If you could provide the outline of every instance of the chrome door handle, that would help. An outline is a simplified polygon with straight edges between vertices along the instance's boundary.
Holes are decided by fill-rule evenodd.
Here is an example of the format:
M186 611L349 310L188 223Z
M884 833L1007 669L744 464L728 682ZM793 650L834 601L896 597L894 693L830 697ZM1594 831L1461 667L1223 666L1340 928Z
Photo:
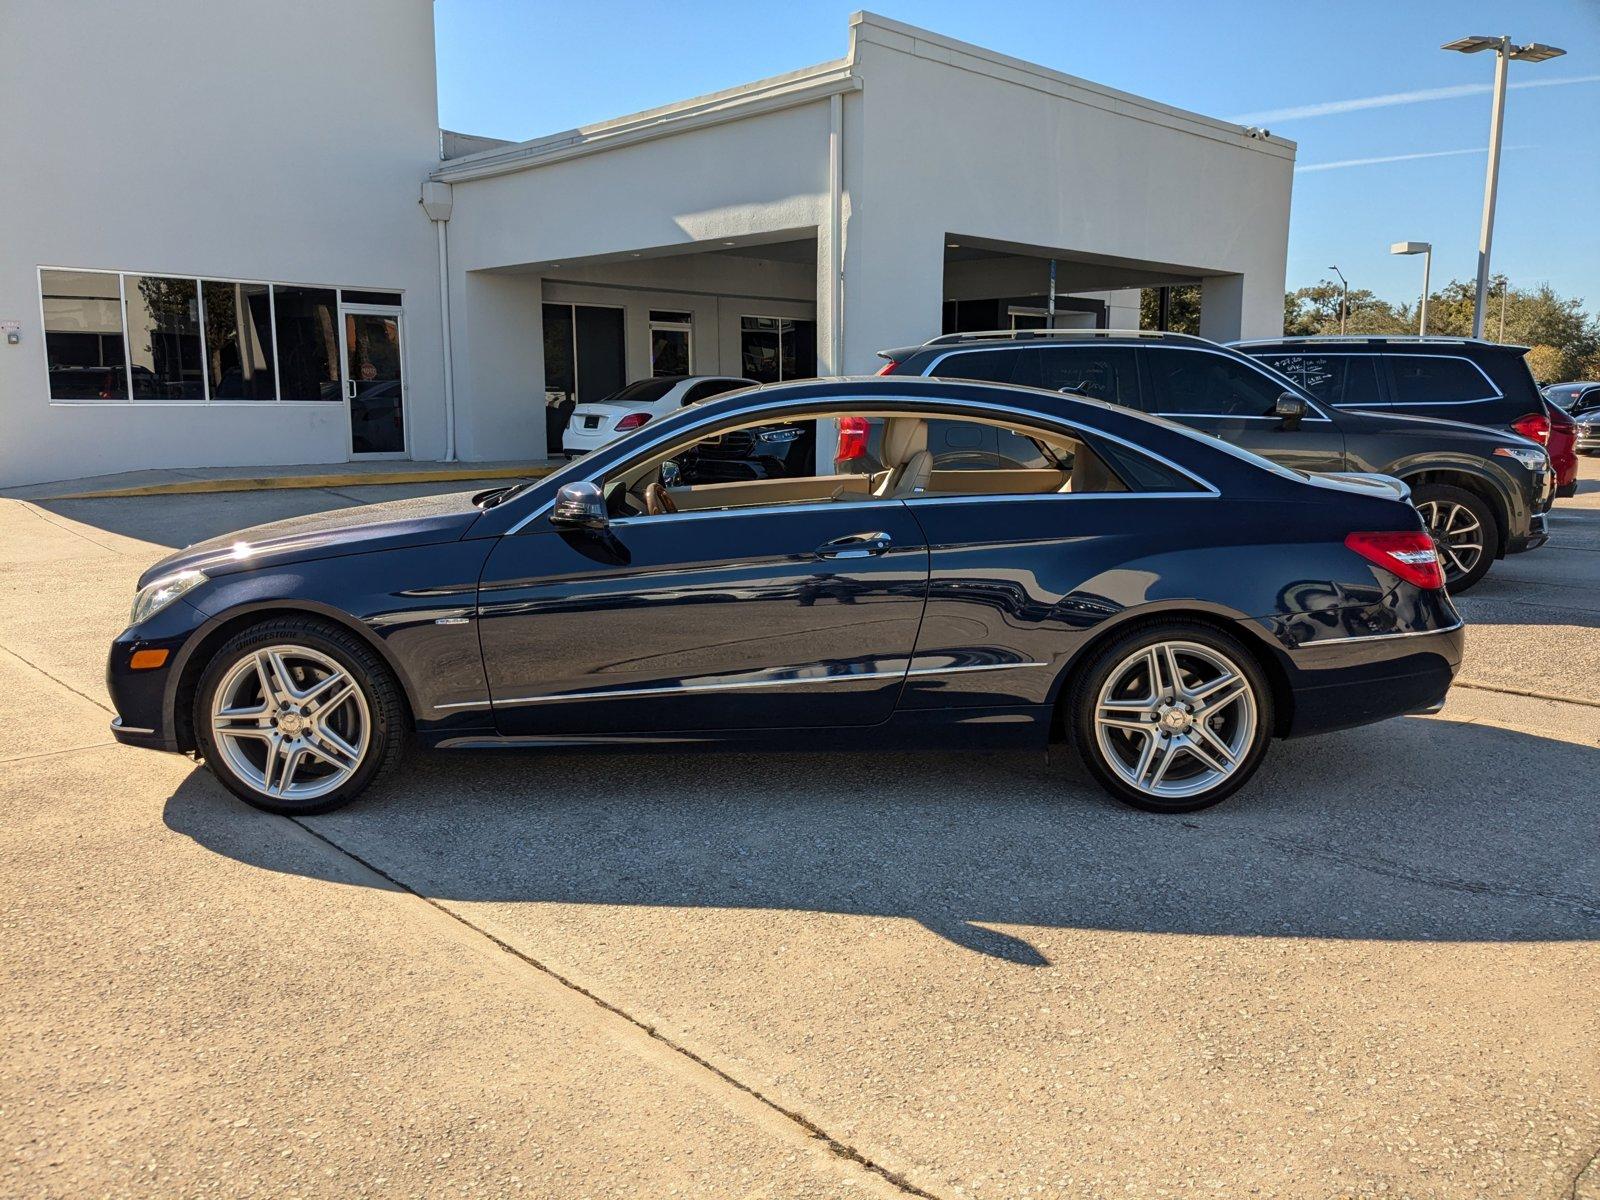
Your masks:
M869 557L883 554L892 547L892 539L887 532L861 532L832 540L819 547L816 553L818 557L832 559Z

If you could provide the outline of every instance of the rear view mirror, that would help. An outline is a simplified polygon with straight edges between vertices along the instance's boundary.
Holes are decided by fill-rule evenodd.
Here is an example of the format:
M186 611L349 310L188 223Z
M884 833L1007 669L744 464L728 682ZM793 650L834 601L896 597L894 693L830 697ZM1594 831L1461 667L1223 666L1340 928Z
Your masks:
M566 484L559 489L550 517L551 523L559 527L598 530L606 528L609 522L603 495L600 488L592 482L583 481Z
M1284 428L1292 429L1298 426L1306 414L1306 403L1302 398L1291 393L1285 392L1279 395L1274 405L1274 415L1282 420Z

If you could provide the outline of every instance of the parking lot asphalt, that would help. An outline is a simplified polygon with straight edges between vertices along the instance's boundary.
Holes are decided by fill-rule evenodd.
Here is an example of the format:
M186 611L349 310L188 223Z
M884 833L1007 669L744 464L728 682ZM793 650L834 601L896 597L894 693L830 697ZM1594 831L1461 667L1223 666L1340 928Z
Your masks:
M1600 460L1584 460L1584 493L1556 508L1551 546L1501 563L1461 605L1471 627L1462 680L1442 713L1278 746L1257 779L1220 808L1180 818L1135 813L1104 799L1074 762L1023 755L415 754L393 784L337 813L292 822L242 807L189 760L111 745L102 675L106 644L124 622L135 575L165 548L279 516L460 485L0 504L0 1023L8 1051L0 1071L0 1194L708 1195L1600 1197L1600 573Z

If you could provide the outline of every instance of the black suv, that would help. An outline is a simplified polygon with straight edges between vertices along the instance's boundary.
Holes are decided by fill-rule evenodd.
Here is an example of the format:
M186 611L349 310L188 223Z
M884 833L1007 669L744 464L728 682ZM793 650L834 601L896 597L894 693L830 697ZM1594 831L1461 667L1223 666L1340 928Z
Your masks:
M1553 499L1555 482L1544 448L1518 434L1387 411L1356 411L1320 401L1292 380L1239 351L1188 335L1134 331L1009 331L945 335L918 347L879 352L891 364L882 373L977 379L1070 392L1164 416L1298 470L1319 472L1348 471L1384 474L1406 481L1441 551L1450 588L1459 594L1482 578L1495 558L1537 547L1547 540L1545 513ZM937 444L938 431L929 429L930 450Z

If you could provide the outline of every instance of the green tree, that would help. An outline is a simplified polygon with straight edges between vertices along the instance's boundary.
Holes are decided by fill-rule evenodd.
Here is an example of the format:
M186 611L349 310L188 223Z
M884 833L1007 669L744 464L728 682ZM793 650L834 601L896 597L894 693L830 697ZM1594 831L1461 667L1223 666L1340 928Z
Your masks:
M1174 332L1198 335L1199 331L1201 300L1201 285L1184 285L1171 287L1170 292L1168 329ZM1140 329L1159 329L1160 288L1146 288L1141 291L1140 306Z

